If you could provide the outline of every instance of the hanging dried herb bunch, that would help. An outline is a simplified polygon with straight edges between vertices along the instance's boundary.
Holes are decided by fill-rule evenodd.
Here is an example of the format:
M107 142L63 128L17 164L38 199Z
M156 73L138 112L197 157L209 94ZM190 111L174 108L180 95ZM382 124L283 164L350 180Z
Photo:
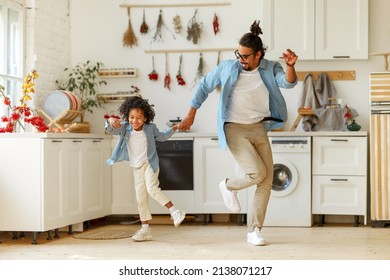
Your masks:
M199 38L200 38L202 31L203 25L202 23L198 23L196 19L196 15L198 11L198 9L196 9L194 14L192 18L189 21L187 27L187 40L191 41L191 39L194 44L197 44Z
M168 88L166 89L170 90L170 86L171 78L169 73L168 60L168 55L169 54L165 53L165 66L166 70L165 68L166 73L164 79L164 88Z
M179 67L178 72L176 76L177 81L179 85L185 85L186 83L183 78L181 73L182 59L182 55L180 55L179 60Z
M160 10L159 16L157 22L155 33L152 38L153 41L157 41L162 40L162 29L163 25L172 35L174 40L176 38L173 33L165 24L162 17L162 10Z
M127 31L123 34L123 46L130 47L134 46L132 45L137 45L137 39L134 33L131 22L130 15L130 7L127 8L128 16L128 27Z
M153 80L156 81L158 80L158 74L155 69L154 62L154 55L152 58L152 67L153 67L152 71L148 74L148 78L153 81Z
M172 21L174 28L175 33L180 33L182 28L181 21L181 19L179 15L177 15L173 17Z
M197 83L203 76L204 63L202 53L200 53L199 56L199 60L197 72L193 83L193 87L195 87Z
M143 19L142 23L140 27L140 32L141 34L145 34L148 33L149 27L147 23L146 24L145 14L145 10L143 10Z

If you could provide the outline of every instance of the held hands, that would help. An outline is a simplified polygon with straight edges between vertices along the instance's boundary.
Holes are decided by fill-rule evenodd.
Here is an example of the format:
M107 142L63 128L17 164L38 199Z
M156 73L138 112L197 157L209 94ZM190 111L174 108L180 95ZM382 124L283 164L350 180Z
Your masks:
M283 58L285 61L288 67L293 67L296 62L298 58L298 56L292 50L288 49L283 53Z
M192 125L194 120L194 116L193 116L189 114L190 115L188 115L183 119L179 125L180 125L180 130L185 131L189 130Z
M107 120L110 125L114 128L121 128L121 120L117 118L116 118L111 117Z

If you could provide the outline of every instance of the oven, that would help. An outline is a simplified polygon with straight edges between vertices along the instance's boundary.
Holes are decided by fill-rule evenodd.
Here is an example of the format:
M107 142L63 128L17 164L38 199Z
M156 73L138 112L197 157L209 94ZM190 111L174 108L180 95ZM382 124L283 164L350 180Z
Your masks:
M193 168L193 139L181 139L179 140L168 140L164 142L156 142L156 146L159 159L159 166L160 170L159 174L160 188L165 191L167 190L172 191L194 191Z
M177 208L185 210L188 213L195 213L195 194L193 166L193 146L194 140L190 137L183 138L173 137L164 142L160 142L156 141L157 152L159 157L159 166L160 170L159 175L159 186ZM167 214L167 210L152 199L149 199L149 207L152 214Z

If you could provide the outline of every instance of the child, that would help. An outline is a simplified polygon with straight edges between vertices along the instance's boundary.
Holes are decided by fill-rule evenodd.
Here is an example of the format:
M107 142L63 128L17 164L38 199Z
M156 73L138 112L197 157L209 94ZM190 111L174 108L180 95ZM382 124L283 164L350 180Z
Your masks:
M120 114L124 121L112 117L108 119L105 125L105 131L113 135L121 135L111 157L106 163L110 165L116 162L126 160L130 161L130 165L134 173L135 188L136 196L141 223L141 229L134 234L132 239L136 241L144 241L152 239L151 230L149 226L149 222L152 218L148 204L148 194L160 204L168 208L175 227L179 226L185 217L185 211L177 209L166 195L159 188L158 174L159 174L158 158L155 141L165 141L179 128L179 124L173 126L164 132L160 131L154 123L152 123L155 113L148 101L139 96L128 97L120 106L119 109Z

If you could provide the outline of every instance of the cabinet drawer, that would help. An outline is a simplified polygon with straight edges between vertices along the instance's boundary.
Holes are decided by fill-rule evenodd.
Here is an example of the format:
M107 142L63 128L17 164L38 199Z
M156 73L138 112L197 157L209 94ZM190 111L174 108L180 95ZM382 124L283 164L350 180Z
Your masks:
M312 188L312 214L333 214L356 215L366 215L366 198L367 178L363 176L313 176Z
M359 175L366 176L367 170L367 137L313 137L313 175Z

